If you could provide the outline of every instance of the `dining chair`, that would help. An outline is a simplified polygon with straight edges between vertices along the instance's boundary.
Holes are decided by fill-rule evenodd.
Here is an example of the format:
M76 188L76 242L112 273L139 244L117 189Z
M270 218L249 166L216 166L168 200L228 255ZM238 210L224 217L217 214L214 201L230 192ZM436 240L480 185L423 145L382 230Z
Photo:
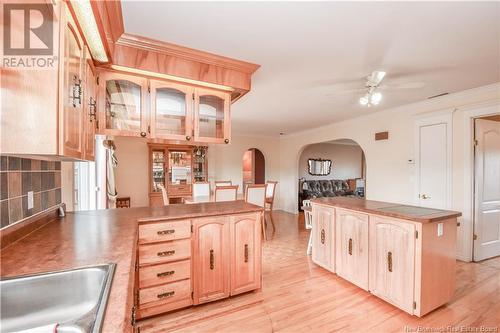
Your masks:
M265 208L266 186L265 184L257 184L259 185L251 184L247 184L245 192L245 201L252 204ZM263 219L261 222L261 227L263 235L264 240L268 239L267 238L266 233L265 222L265 218L263 215Z
M215 189L215 202L230 201L235 201L237 198L238 185L234 185L236 186L217 186Z
M265 211L269 212L270 219L273 227L273 229L275 229L275 225L274 223L272 214L273 210L274 201L276 189L278 182L276 181L267 181L266 184L266 199L265 203L266 203L265 207Z
M308 245L307 247L306 254L311 256L312 250L312 208L311 201L309 200L304 200L302 201L303 205L304 215L305 229L307 230L311 230L309 237Z
M158 188L160 188L162 195L163 203L165 206L169 205L169 200L167 191L165 187L161 184L160 185L159 183Z
M222 186L232 186L232 181L230 180L226 181L215 181L214 184L215 182L215 187Z
M210 196L210 186L209 182L200 182L198 183L194 183L192 189L192 195L193 197L206 196Z

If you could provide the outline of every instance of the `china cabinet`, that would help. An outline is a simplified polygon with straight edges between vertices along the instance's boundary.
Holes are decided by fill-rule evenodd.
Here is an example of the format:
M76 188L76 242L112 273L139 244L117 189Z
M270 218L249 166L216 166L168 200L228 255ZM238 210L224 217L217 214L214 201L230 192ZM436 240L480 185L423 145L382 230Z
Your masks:
M206 182L208 173L206 156L207 147L197 146L149 144L149 167L148 172L150 181L149 190L150 206L163 206L160 184L166 188L169 199L172 203L180 201L185 197L190 197L192 194L192 184L198 182Z

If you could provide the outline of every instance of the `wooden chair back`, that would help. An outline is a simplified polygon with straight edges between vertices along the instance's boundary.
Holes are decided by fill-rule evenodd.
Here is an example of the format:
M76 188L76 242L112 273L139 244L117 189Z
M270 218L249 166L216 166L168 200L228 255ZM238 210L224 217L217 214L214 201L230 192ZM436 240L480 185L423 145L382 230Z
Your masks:
M275 201L274 200L276 189L277 183L279 182L275 181L267 181L266 184L266 201L271 202Z
M215 187L222 186L232 186L232 181L230 180L226 180L228 181L215 181Z
M158 187L160 188L162 195L163 203L165 206L169 205L169 201L168 194L166 189L163 185L159 184Z
M238 185L234 185L236 186L217 186L215 189L215 202L229 201L233 201L237 200L237 197Z
M304 212L305 228L308 229L312 229L312 211L307 209L312 207L311 202L310 200L303 200L302 203L303 203L303 207L305 207Z
M210 196L210 186L209 182L200 182L198 183L194 183L192 189L192 195L193 197L204 196Z
M246 186L245 197L245 201L249 203L254 204L261 207L265 207L266 184L249 184Z

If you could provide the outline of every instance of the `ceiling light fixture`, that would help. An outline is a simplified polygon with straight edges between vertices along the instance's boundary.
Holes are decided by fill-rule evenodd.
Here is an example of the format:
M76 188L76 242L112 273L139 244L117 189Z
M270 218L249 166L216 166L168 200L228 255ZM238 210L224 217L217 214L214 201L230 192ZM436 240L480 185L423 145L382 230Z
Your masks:
M93 59L99 62L104 63L108 62L108 57L98 29L94 14L89 0L79 0L77 1L71 1L71 5L81 28L90 50Z
M377 105L381 102L382 98L382 94L379 92L375 92L374 89L370 89L370 91L366 93L367 94L363 96L359 99L359 103L363 106L371 107L373 105Z

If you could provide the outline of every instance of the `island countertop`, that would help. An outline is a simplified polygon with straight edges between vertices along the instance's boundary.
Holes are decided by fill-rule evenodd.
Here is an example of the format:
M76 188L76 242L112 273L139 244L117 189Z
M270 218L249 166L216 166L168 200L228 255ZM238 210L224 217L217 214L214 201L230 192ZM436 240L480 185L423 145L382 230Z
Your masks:
M430 223L458 217L462 215L460 212L436 209L392 203L347 197L326 197L322 198L317 198L310 200L316 204L336 207L390 217L422 223Z
M133 293L138 221L146 221L183 219L260 211L263 208L241 201L205 203L186 205L173 205L162 207L149 207L85 211L73 213L67 213L66 217L53 219L42 227L0 250L0 275L5 277L61 270L106 263L117 263L101 332L132 332L131 319L131 309L133 305Z

